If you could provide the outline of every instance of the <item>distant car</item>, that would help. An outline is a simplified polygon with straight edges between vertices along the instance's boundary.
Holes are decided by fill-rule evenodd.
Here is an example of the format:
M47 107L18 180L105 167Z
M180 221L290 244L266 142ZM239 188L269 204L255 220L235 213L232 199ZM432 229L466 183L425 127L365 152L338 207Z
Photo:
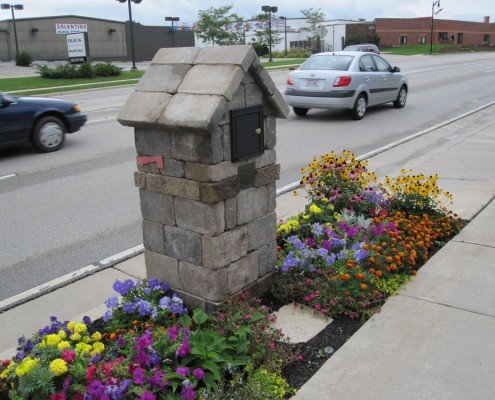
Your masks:
M330 109L335 108L349 109L353 119L359 120L363 118L369 106L392 102L395 108L403 108L406 103L408 91L408 81L398 67L393 67L382 57L373 53L340 51L316 54L307 59L297 70L291 72L288 77L285 93L286 102L292 107L295 114L301 116L306 115L309 109L314 108Z
M15 97L0 93L0 148L15 146L30 142L41 152L52 152L60 149L64 143L65 133L72 133L77 131L84 125L87 120L86 114L82 113L79 106L72 102L50 98L32 97Z
M343 51L355 51L368 52L372 52L380 55L380 51L378 47L374 44L358 44L356 45L351 45L344 48Z

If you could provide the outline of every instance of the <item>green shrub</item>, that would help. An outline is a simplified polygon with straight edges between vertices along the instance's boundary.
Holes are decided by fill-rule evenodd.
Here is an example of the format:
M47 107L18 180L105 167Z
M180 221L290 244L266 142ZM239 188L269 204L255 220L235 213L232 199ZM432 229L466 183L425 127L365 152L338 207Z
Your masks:
M77 71L77 67L73 65L69 64L63 64L65 65L60 65L55 68L51 68L47 66L37 66L38 71L43 78L54 79L72 79L78 77Z
M77 72L78 77L83 78L93 78L95 75L93 68L90 63L84 63L80 65Z
M122 68L121 68L109 63L100 63L93 66L94 74L97 76L105 77L106 76L117 76L121 74Z
M26 67L30 66L33 60L33 58L29 53L25 52L21 52L20 54L16 55L16 66L21 66Z

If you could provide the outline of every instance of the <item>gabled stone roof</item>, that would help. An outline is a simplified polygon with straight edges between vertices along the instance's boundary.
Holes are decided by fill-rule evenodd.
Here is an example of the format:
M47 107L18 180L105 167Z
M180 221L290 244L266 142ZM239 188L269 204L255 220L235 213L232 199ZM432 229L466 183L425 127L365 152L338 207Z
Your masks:
M135 127L143 127L160 126L174 130L178 128L186 128L196 130L208 130L214 127L228 111L228 106L247 73L251 74L277 118L286 118L289 112L288 106L268 73L262 65L253 48L247 45L198 48L192 47L160 49L153 59L150 66L120 112L117 120L123 125Z

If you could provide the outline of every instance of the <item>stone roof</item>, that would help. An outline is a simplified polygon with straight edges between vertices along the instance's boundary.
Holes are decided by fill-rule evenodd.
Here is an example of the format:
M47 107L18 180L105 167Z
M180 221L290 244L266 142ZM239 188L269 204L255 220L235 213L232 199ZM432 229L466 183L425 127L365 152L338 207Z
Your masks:
M288 106L251 46L245 45L198 48L194 47L172 48L164 48L159 50L153 59L150 66L119 113L118 120L122 125L137 127L161 126L167 128L186 128L196 130L208 130L214 127L229 110L229 105L246 74L251 74L277 118L286 118L289 112Z

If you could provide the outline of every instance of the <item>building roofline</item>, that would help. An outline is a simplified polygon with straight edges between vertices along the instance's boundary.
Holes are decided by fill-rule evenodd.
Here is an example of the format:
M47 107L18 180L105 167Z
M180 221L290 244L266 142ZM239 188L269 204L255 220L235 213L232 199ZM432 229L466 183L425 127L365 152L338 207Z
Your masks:
M15 18L16 21L22 21L41 20L45 20L59 18L80 18L90 20L101 21L115 23L119 23L123 24L126 22L122 21L114 20L98 18L94 17L89 17L77 15L58 15L54 16L39 17L25 18ZM13 20L11 19L3 19L5 20L0 20L2 22L7 21L9 22Z

